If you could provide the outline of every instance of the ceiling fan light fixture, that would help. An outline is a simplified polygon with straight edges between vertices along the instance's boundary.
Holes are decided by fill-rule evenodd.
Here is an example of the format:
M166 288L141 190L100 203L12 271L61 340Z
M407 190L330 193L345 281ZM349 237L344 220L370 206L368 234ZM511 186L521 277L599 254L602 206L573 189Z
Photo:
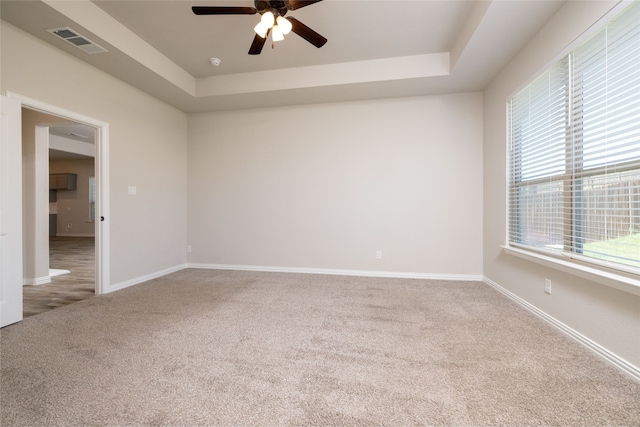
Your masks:
M327 42L326 38L293 17L285 17L288 11L298 10L323 0L254 0L254 7L232 6L195 6L191 8L195 15L249 15L260 14L260 21L254 28L255 33L248 55L259 55L270 33L272 34L272 42L283 41L284 36L292 32L299 36L317 48L324 46Z
M284 35L282 30L278 25L274 25L272 29L272 40L275 42L279 41L284 40Z
M281 30L283 35L287 35L292 29L292 24L287 19L282 16L278 16L277 19L277 24L278 26Z
M254 28L254 30L260 37L265 38L266 38L266 35L269 29L269 27L267 27L261 20Z
M267 28L271 28L274 24L275 23L275 19L274 15L271 11L267 11L262 14L261 21Z

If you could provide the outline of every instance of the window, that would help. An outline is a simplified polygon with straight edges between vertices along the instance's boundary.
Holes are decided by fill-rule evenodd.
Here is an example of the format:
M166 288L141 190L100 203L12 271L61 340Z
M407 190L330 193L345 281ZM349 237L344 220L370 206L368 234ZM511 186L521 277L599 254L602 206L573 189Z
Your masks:
M589 40L551 67L508 102L509 176L509 194L508 237L510 245L640 274L640 2L636 2Z
M95 221L96 192L95 177L90 177L89 180L89 219L90 223Z

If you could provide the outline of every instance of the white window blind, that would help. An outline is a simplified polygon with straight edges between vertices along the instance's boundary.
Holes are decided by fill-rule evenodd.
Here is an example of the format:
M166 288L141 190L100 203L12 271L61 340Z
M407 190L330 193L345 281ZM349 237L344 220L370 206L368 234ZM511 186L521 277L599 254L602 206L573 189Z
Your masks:
M636 2L584 44L557 63L509 101L510 160L509 171L509 239L510 243L616 268L640 268L640 3Z
M537 247L552 249L560 249L563 241L563 177L566 167L565 163L566 139L568 72L567 61L563 60L546 72L516 96L510 102L511 142L511 200L510 237L511 241Z

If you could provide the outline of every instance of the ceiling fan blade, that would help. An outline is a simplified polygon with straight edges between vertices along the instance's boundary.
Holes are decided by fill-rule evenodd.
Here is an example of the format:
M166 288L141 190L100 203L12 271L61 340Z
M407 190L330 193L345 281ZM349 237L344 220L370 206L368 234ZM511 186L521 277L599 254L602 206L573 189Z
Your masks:
M226 6L193 6L192 9L193 13L197 15L252 15L257 13L257 11L254 7Z
M265 38L263 38L256 34L249 50L248 54L253 55L259 55L261 52L270 32L270 30L269 29L265 36Z
M294 10L302 8L321 1L323 0L288 0L288 9L290 10Z
M292 17L285 18L290 21L292 25L292 31L297 34L304 39L318 48L322 47L327 41L327 39L304 24L298 20Z

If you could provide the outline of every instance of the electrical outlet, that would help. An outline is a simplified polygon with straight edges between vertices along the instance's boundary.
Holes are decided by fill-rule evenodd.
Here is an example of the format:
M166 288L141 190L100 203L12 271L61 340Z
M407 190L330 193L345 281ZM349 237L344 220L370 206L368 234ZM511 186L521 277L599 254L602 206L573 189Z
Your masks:
M544 290L545 293L550 294L551 294L551 280L549 279L545 279Z
M380 251L376 251L376 259L382 259L382 252Z
M192 247L191 245L187 245L187 252L190 253L192 252Z

